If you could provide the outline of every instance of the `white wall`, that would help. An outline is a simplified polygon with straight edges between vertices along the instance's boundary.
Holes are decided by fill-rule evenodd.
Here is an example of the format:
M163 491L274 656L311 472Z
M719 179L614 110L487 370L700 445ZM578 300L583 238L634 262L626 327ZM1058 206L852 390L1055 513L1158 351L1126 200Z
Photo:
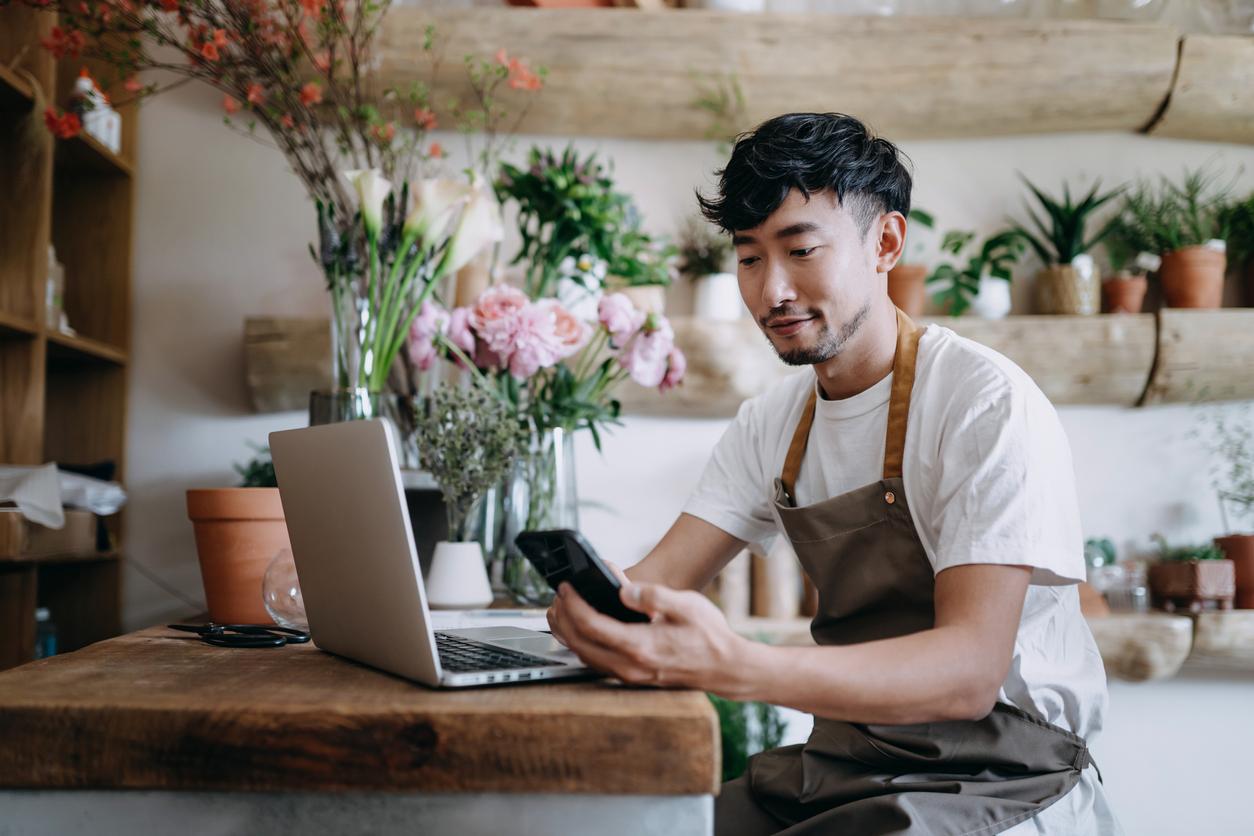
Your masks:
M193 599L202 597L191 532L184 510L185 488L233 484L232 462L247 459L249 441L263 442L268 431L303 425L303 414L251 415L242 381L242 318L258 314L315 315L327 312L321 281L305 249L314 232L312 209L278 153L227 131L221 124L217 95L186 87L145 104L141 121L136 214L134 340L130 398L128 554ZM1203 676L1168 683L1114 687L1109 732L1096 749L1130 833L1241 833L1242 791L1251 776L1238 752L1250 750L1249 682ZM903 143L916 168L915 202L936 213L942 224L990 231L1023 206L1016 169L1046 187L1099 175L1109 185L1145 173L1177 173L1209 161L1240 171L1239 188L1254 189L1254 148L1145 138L1116 133ZM1209 539L1220 527L1202 451L1190 437L1196 411L1179 406L1147 409L1064 408L1062 416L1074 453L1086 532L1113 537L1121 546L1142 548L1155 530L1174 540ZM583 438L578 452L584 527L599 551L622 564L632 564L664 532L691 488L725 421L634 418L606 439L602 457ZM719 160L707 142L580 141L581 149L597 148L614 160L620 183L636 196L651 227L666 232L693 209L692 188L708 185ZM125 579L125 623L132 629L184 615L191 610L132 570ZM1206 823L1203 797L1217 798L1218 810ZM1015 291L1022 304L1025 281Z

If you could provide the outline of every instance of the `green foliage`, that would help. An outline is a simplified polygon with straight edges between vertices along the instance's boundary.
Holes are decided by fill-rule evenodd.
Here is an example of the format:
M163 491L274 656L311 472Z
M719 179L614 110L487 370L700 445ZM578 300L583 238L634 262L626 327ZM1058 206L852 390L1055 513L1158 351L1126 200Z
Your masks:
M475 502L491 487L503 479L526 440L525 430L506 403L479 387L463 388L455 385L441 384L415 418L420 465L430 473L443 492L448 518L449 538L456 541L464 539L464 524Z
M277 479L268 446L260 446L250 442L249 446L253 449L255 454L253 458L243 465L235 464L234 468L241 478L240 487L248 488L253 487L277 487Z
M1086 563L1090 568L1112 565L1116 563L1117 557L1115 546L1109 538L1090 538L1085 541L1084 548Z
M1209 426L1209 433L1199 433L1217 463L1212 471L1214 486L1219 496L1221 509L1226 530L1232 531L1227 518L1228 510L1232 509L1238 518L1247 518L1254 525L1254 422L1248 407L1242 412L1242 418L1228 417L1218 410L1203 419Z
M708 114L711 122L704 135L708 139L716 140L719 153L726 155L730 153L734 137L745 121L746 102L738 77L734 72L708 76L695 72L690 73L699 90L691 103L693 107Z
M570 145L558 156L551 150L531 149L526 169L503 162L495 188L500 201L512 200L518 204L518 227L523 245L512 263L527 265L526 291L533 299L554 294L564 258L588 253L609 264L610 273L624 278L628 284L670 284L667 261L674 253L641 230L639 213L630 197L616 190L613 180L593 154L581 160Z
M1179 186L1164 175L1156 186L1147 181L1138 182L1134 189L1125 196L1120 214L1121 234L1136 249L1162 254L1191 246L1203 245L1210 240L1226 238L1229 215L1225 212L1227 188L1216 185L1217 174L1200 169L1186 172Z
M967 259L965 264L946 262L939 264L927 278L926 283L937 286L932 292L951 315L959 315L969 307L971 300L978 293L980 278L986 275L1011 282L1013 265L1020 259L1026 247L1024 238L1017 230L1006 230L991 236ZM975 233L968 231L949 231L942 237L941 250L957 257L962 255L975 240Z
M1223 552L1212 543L1194 545L1172 546L1159 534L1155 534L1152 538L1159 546L1159 560L1173 562L1185 562L1197 560L1216 560L1225 558Z
M915 262L923 256L925 244L910 236L910 228L915 225L932 231L935 227L935 217L927 211L917 207L910 209L907 215L908 224L906 246L911 251L909 256L903 254L901 263Z
M719 717L722 747L722 781L734 780L744 774L750 756L761 751L778 747L783 739L786 725L777 707L766 703L752 703L729 700L711 694L707 694Z
M1229 258L1232 263L1243 264L1254 259L1254 192L1244 199L1227 205L1221 210L1220 226L1227 229L1227 245Z
M723 233L703 218L693 215L686 220L680 234L678 247L679 267L682 274L693 279L712 274L726 271L733 249L730 236Z
M1077 203L1073 203L1068 183L1063 183L1063 200L1059 202L1039 189L1021 174L1020 176L1036 198L1045 213L1046 223L1031 207L1027 208L1028 216L1038 232L1034 233L1022 225L1014 226L1045 264L1069 264L1076 256L1087 253L1110 233L1113 219L1092 236L1086 237L1086 231L1094 211L1121 193L1122 187L1098 196L1100 181L1095 181L1089 193Z

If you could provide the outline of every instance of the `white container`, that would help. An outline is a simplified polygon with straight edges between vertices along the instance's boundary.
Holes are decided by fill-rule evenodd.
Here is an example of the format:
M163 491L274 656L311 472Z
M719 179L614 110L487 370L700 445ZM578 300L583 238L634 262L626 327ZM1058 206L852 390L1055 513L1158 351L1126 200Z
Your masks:
M699 0L696 7L708 10L715 11L750 13L761 13L765 7L765 0Z
M492 603L493 596L480 544L476 542L457 542L439 541L436 546L426 582L427 603L432 609L466 609L486 607Z
M694 316L701 319L724 321L734 321L740 319L745 310L740 293L737 276L729 273L713 273L694 280Z
M973 315L986 319L1001 319L1008 315L1012 306L1009 282L1003 279L986 276L980 278L979 289L976 296L972 298L969 310Z

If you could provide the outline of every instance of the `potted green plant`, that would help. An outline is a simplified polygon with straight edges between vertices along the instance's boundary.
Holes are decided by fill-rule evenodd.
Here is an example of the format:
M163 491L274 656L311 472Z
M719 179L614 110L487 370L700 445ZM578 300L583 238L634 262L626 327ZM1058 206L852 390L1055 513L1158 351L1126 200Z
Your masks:
M1036 305L1039 312L1049 314L1096 314L1100 311L1101 293L1100 278L1090 251L1110 233L1113 221L1108 222L1091 235L1086 232L1096 210L1118 195L1121 188L1099 195L1100 181L1095 181L1091 189L1078 203L1073 201L1068 183L1063 183L1063 198L1061 202L1046 194L1024 177L1020 175L1044 211L1047 223L1029 206L1027 212L1036 233L1021 225L1015 227L1040 258L1044 265L1035 278Z
M1229 218L1225 210L1226 189L1217 187L1215 174L1198 170L1186 172L1179 186L1163 175L1157 187L1147 182L1141 182L1124 197L1120 220L1147 249L1161 257L1157 272L1166 306L1181 308L1217 308L1221 306L1226 265L1225 240Z
M437 543L426 582L427 603L434 608L463 608L488 606L493 596L481 545L472 538L466 526L476 505L509 471L526 438L523 424L503 400L476 384L466 387L444 383L435 389L415 420L421 467L429 473L442 490L448 525L448 539Z
M1102 311L1108 313L1139 313L1142 309L1148 285L1147 272L1144 259L1145 243L1135 228L1128 225L1121 216L1116 218L1111 229L1104 242L1110 272L1102 281Z
M188 516L193 524L198 558L210 618L217 623L269 624L272 620L264 605L262 594L264 575L271 562L281 550L291 548L269 448L255 447L255 455L250 461L235 468L241 477L240 486L231 488L189 489L186 494Z
M1227 257L1229 262L1241 268L1244 274L1245 290L1244 305L1254 307L1254 192L1242 200L1235 201L1225 206L1220 225L1227 229Z
M1227 534L1215 539L1215 544L1234 565L1235 581L1235 606L1254 610L1254 424L1247 409L1243 420L1216 412L1211 419L1211 431L1207 437L1213 454L1219 463L1212 474L1220 503L1221 518Z
M1171 613L1182 606L1196 613L1211 604L1228 610L1233 606L1234 588L1234 565L1214 543L1171 547L1161 535L1153 535L1159 547L1158 560L1149 567L1149 583L1154 604Z
M728 270L733 250L729 236L720 232L700 216L690 216L685 222L679 237L678 252L678 268L681 275L689 279L693 286L693 313L698 319L732 321L740 318L744 312L737 276Z
M926 282L928 271L922 260L926 244L916 236L909 235L912 229L934 229L935 224L934 217L926 211L918 208L911 208L908 214L906 251L898 262L889 272L887 278L887 291L895 305L909 316L918 317L924 313L927 297Z
M712 694L707 694L719 718L722 756L722 781L736 780L744 774L751 756L761 751L778 747L783 741L786 725L777 706L766 703L729 700Z
M624 293L640 309L649 313L662 314L665 307L666 290L672 282L677 248L664 240L656 239L639 228L638 212L632 206L628 214L629 224L620 237L608 268L607 291Z
M984 318L995 319L1005 317L1012 308L1009 287L1012 276L1012 267L1021 257L1026 247L1023 236L1015 230L1007 230L995 234L970 250L976 239L975 233L968 231L949 231L942 237L941 250L958 258L969 251L965 263L941 262L926 279L930 292L950 315L958 316L968 310Z

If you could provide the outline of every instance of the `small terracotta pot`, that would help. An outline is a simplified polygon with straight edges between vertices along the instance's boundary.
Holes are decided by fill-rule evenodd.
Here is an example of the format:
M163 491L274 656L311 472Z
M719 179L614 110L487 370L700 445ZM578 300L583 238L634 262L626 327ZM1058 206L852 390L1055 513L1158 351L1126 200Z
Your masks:
M1180 607L1185 607L1192 611L1199 611L1211 601L1222 609L1231 609L1233 600L1234 588L1234 566L1230 559L1215 560L1161 561L1149 565L1148 580L1154 603L1170 612Z
M1105 279L1102 284L1103 311L1107 313L1141 313L1148 284L1145 274L1138 275L1119 275Z
M1242 534L1215 538L1214 543L1234 565L1235 579L1235 594L1234 603L1237 608L1254 609L1254 535Z
M272 620L263 604L262 589L263 577L271 561L281 549L291 548L278 488L225 488L187 490L188 515L194 526L197 550L210 618L217 623L271 624Z
M1037 311L1043 314L1079 315L1095 314L1100 311L1101 299L1101 289L1100 278L1096 270L1085 274L1068 264L1053 264L1045 267L1036 274L1035 284Z
M925 282L928 270L925 265L900 263L889 271L887 278L887 292L894 304L908 316L915 318L922 316L925 309L927 297Z
M1225 253L1201 246L1192 246L1164 254L1158 273L1163 290L1165 305L1175 308L1218 308L1222 306L1226 259Z

